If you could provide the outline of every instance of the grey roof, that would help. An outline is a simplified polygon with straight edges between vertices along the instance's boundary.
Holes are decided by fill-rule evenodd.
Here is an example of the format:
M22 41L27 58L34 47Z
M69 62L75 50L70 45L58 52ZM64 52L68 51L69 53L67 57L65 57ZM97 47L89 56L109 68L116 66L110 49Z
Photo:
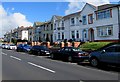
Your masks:
M56 18L58 19L62 19L62 16L55 15Z
M120 6L120 4L106 4L98 6L98 10L103 10L104 9L111 8L115 7Z
M34 22L35 27L36 26L39 26L45 23L43 22Z
M65 16L62 18L67 18L73 16L78 15L82 12L80 11L78 12L76 12Z

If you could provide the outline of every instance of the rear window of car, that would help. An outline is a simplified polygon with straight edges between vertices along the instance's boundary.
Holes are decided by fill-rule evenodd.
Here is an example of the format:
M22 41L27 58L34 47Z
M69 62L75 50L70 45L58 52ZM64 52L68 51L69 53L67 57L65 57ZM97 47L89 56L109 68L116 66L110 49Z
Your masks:
M39 46L40 49L47 49L47 47L45 46Z

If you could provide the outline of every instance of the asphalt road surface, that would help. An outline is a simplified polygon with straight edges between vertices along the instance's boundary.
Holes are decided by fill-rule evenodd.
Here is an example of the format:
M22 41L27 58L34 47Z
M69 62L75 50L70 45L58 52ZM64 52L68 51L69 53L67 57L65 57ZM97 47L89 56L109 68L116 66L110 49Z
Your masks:
M26 53L21 52L17 52L13 50L7 50L3 49L2 52L2 80L82 80L80 81L87 80L118 80L119 78L119 72L112 70L106 70L100 69L85 65L77 65L76 63L62 62L64 61L53 60L47 57L42 56L38 56L30 55Z

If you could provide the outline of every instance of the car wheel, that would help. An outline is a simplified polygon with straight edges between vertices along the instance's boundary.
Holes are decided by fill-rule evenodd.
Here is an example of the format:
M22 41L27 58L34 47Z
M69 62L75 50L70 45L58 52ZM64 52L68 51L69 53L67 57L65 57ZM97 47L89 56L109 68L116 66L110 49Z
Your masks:
M51 54L51 58L54 59L55 59L54 54Z
M72 62L73 60L71 56L68 57L68 62Z
M99 63L98 59L96 58L91 58L90 60L90 64L95 67L98 67Z

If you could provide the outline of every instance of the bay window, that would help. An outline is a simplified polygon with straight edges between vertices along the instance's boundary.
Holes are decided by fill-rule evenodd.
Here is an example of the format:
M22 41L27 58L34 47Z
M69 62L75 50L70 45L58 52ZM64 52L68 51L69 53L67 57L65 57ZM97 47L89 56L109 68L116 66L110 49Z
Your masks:
M109 36L113 35L113 26L111 25L107 26L103 26L97 27L97 35L100 36Z

